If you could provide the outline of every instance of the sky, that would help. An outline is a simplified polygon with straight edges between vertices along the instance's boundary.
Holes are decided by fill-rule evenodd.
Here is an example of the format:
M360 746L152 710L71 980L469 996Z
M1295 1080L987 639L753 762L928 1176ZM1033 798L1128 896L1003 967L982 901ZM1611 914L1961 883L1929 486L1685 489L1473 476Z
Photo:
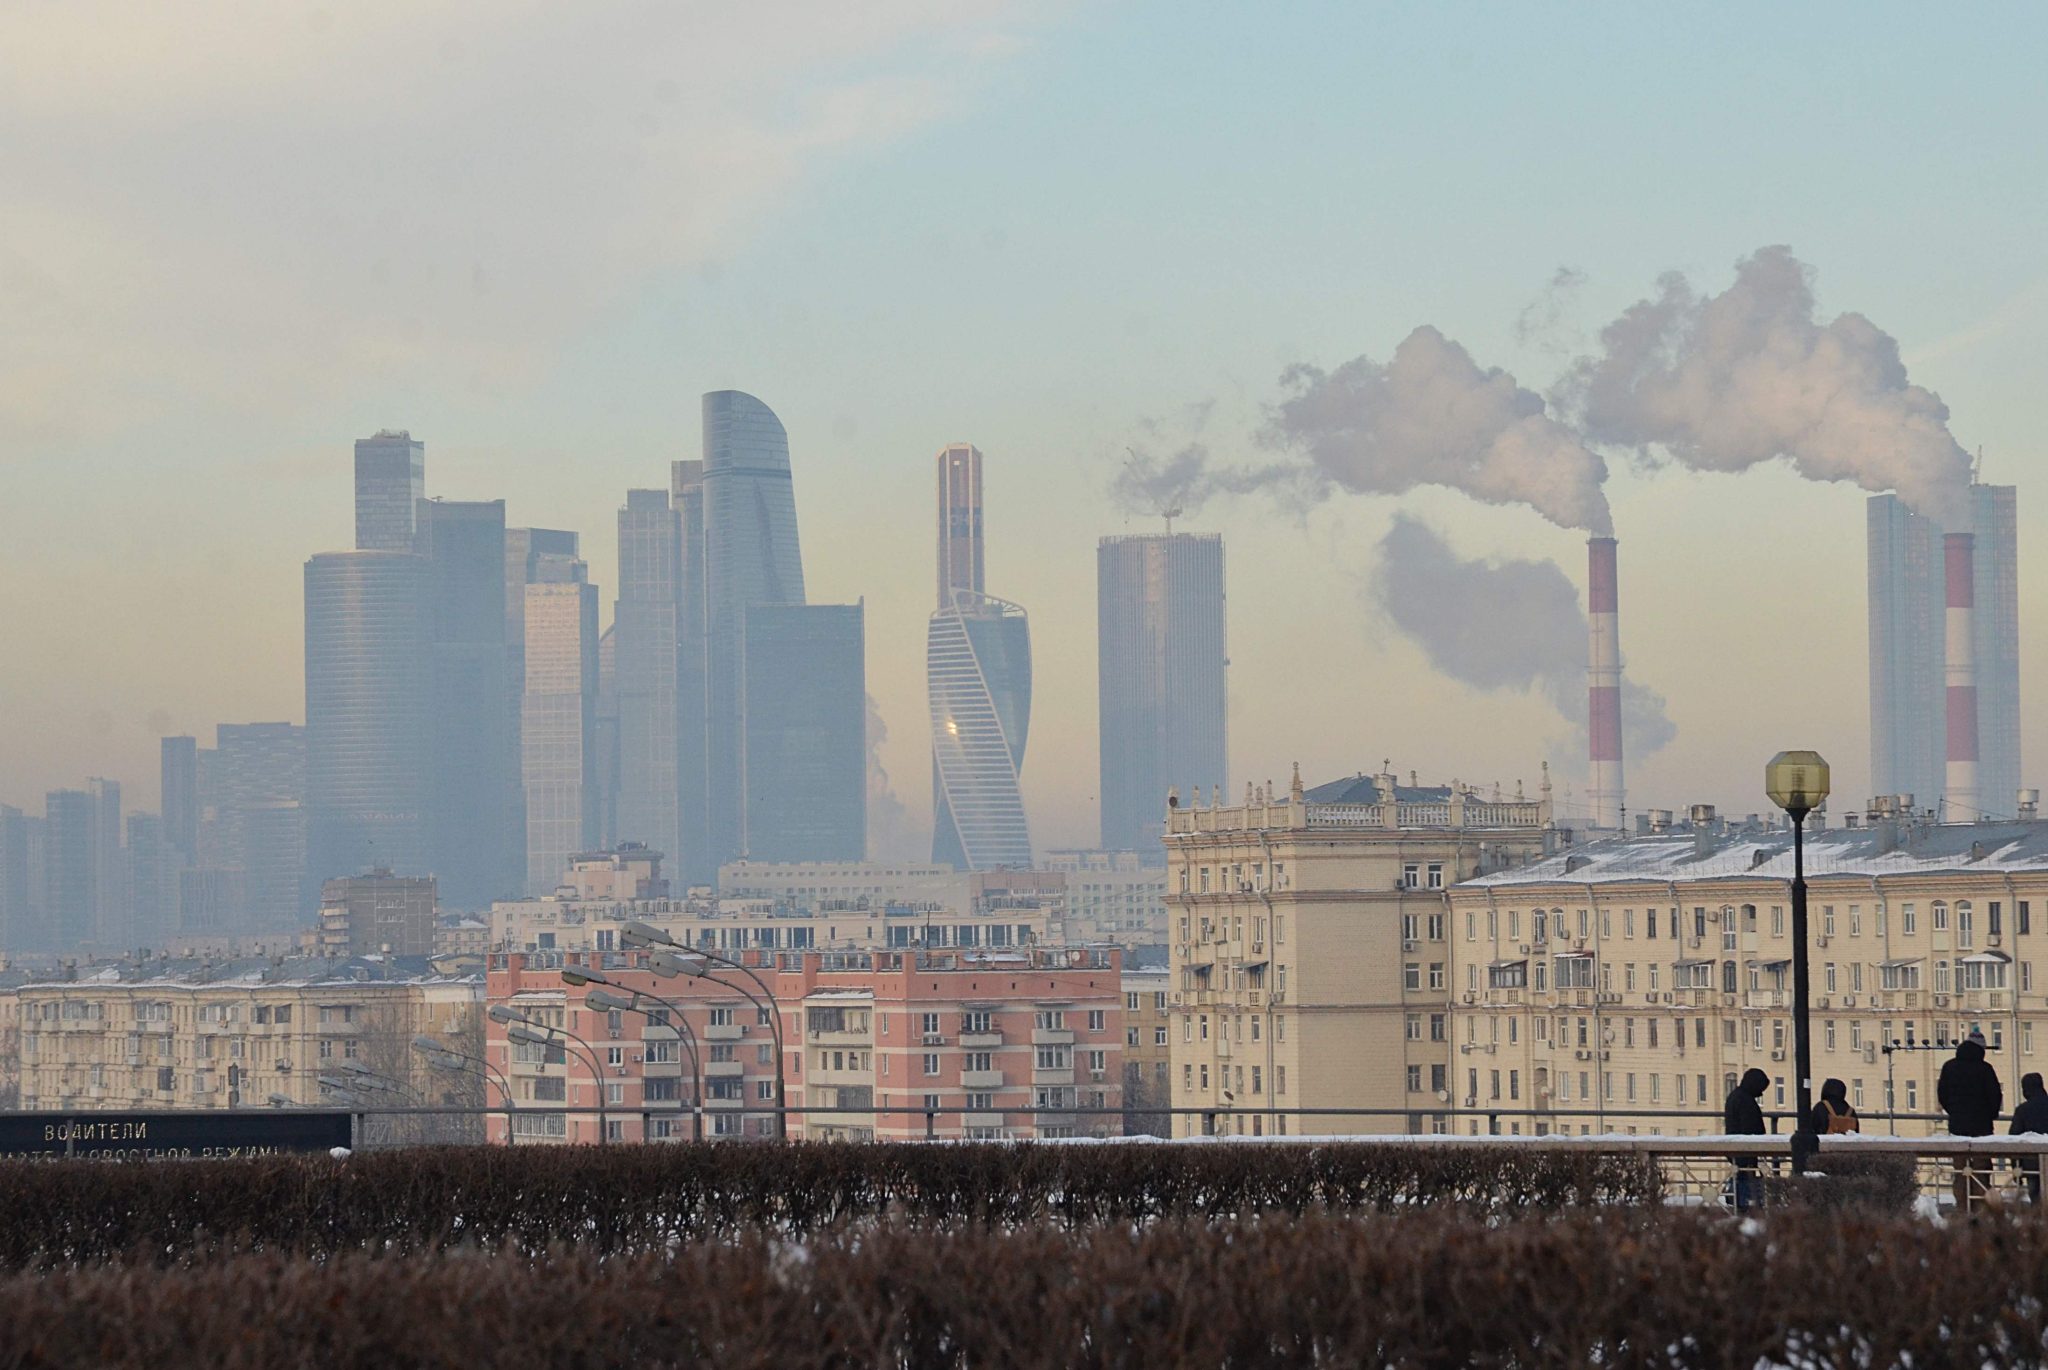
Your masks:
M1669 271L1713 294L1759 249L1784 244L1810 269L1822 321L1854 311L1894 338L1911 379L1946 402L1953 438L2020 493L2022 687L2048 688L2039 578L2028 575L2048 514L2031 492L2048 404L2048 200L2040 155L2048 16L2030 5L1574 6L1015 4L981 0L566 6L438 0L340 5L80 0L0 12L0 762L0 800L39 813L43 791L104 774L153 807L159 735L303 715L301 564L351 540L351 440L397 426L426 442L430 495L506 499L512 524L577 528L609 616L622 492L665 483L669 460L700 455L700 393L738 387L770 403L788 428L811 599L867 602L869 677L906 826L878 838L902 855L929 841L923 634L932 594L934 453L961 440L986 453L988 589L1031 612L1036 694L1024 785L1039 846L1091 845L1096 827L1094 540L1158 525L1111 498L1127 449L1159 454L1199 441L1219 464L1258 465L1289 367L1385 359L1423 324L1542 395ZM1629 805L1762 810L1761 765L1782 747L1818 747L1834 764L1837 793L1862 798L1869 776L1863 492L1770 464L1738 474L1693 472L1657 452L1608 451L1628 678L1664 696L1670 742L1629 764ZM1450 680L1389 610L1378 546L1398 519L1426 526L1463 558L1555 563L1582 587L1585 533L1440 488L1385 496L1338 490L1311 504L1262 491L1216 496L1177 525L1222 533L1228 545L1232 784L1377 769L1533 787L1546 760L1576 786L1581 733L1544 688ZM2048 712L2026 713L2023 754L2048 761Z

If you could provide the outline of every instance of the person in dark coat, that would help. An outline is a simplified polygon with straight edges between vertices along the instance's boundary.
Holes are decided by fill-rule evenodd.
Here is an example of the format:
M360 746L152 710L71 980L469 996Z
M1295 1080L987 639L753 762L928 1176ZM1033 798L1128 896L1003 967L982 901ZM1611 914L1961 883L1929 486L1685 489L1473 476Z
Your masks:
M1860 1132L1860 1119L1848 1101L1846 1085L1841 1079L1829 1078L1823 1082L1820 1098L1814 1106L1808 1121L1808 1129L1816 1134L1822 1135Z
M1769 1087L1769 1077L1760 1069L1751 1067L1743 1076L1724 1104L1724 1134L1732 1136L1764 1135L1766 1130L1759 1100ZM1733 1178L1734 1203L1737 1210L1746 1210L1757 1205L1759 1199L1758 1162L1754 1156L1733 1157L1736 1169Z
M1954 1057L1943 1065L1937 1084L1937 1101L1947 1116L1950 1132L1956 1136L1975 1137L1991 1135L2003 1106L2002 1089L1994 1068L1985 1059L1985 1048L1979 1033L1958 1044ZM1989 1160L1983 1157L1958 1155L1953 1188L1958 1208L1966 1211L1982 1203L1989 1191Z
M2040 1073L2027 1073L2021 1080L2023 1102L2013 1111L2010 1130L2011 1135L2048 1134L2048 1092ZM2022 1158L2018 1165L2025 1178L2031 1200L2038 1205L2041 1195L2041 1171L2039 1158Z

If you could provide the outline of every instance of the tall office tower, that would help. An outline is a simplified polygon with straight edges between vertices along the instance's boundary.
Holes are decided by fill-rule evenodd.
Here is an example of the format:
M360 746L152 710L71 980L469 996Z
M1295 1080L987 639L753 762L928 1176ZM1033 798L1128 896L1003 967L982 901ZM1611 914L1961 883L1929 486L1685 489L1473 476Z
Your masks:
M1148 865L1165 861L1161 841L1169 789L1227 784L1227 713L1224 549L1220 536L1182 534L1104 537L1098 547L1098 605L1101 846L1139 851Z
M88 790L93 802L92 834L94 871L93 882L94 940L107 949L123 949L130 945L130 914L122 851L122 797L119 782L94 777L88 780Z
M316 907L317 889L305 878L308 839L306 797L308 757L307 729L286 722L217 725L215 749L200 754L202 834L199 846L207 868L232 871L237 902L214 919L216 930L234 933L283 932L304 926Z
M95 797L85 791L63 790L46 794L44 821L44 890L41 925L23 943L33 950L71 952L94 942L96 866L95 821Z
M956 443L938 454L938 607L928 624L927 677L933 741L933 861L968 870L1031 866L1031 843L1019 778L1027 740L1031 698L1031 665L1028 620L1021 607L984 594L982 454L970 445Z
M445 906L476 910L524 885L524 872L508 868L509 832L518 808L518 782L513 749L513 701L508 673L504 576L506 557L503 501L421 501L415 547L424 562L431 678L429 716L428 857Z
M703 505L706 654L705 856L685 864L692 873L724 864L742 853L745 793L741 740L743 676L741 645L746 609L755 604L803 605L806 601L788 445L783 425L764 403L739 391L719 391L703 396Z
M412 551L416 525L416 507L424 495L424 444L411 439L404 430L382 430L372 437L355 441L355 484L356 546L357 550Z
M31 929L33 908L29 875L29 830L27 817L17 808L0 803L0 953L22 950L21 938Z
M982 479L982 453L970 444L953 444L938 453L937 566L937 597L939 609L948 607L954 590L964 590L978 594L984 591L984 545Z
M703 838L706 821L706 725L707 719L704 476L704 462L680 460L671 463L671 496L680 531L677 608L677 672L679 828L684 835L684 849L675 855L670 868L680 889L716 883L717 870L709 861L710 848Z
M534 581L525 587L524 632L525 679L522 700L522 739L527 893L538 897L550 894L563 879L574 854L591 849L597 837L598 795L595 781L598 590L586 582L584 563L574 557L545 557L534 569Z
M406 874L429 873L425 835L428 664L424 560L411 552L357 551L319 554L305 564L305 655L307 768L308 878L315 883L380 867Z
M598 681L596 703L594 779L597 793L597 849L610 849L616 845L619 762L619 722L616 679L616 647L615 624L605 628L598 641Z
M190 865L197 856L198 792L197 741L193 736L172 736L161 739L160 769L162 817L166 841L183 864Z
M510 869L523 873L527 869L525 796L522 775L524 752L520 734L522 701L525 688L524 637L525 586L531 582L539 565L548 558L580 556L579 535L573 531L531 528L507 528L505 534L506 671L509 720L508 772L514 779L512 810L508 826L507 859Z
M744 774L742 856L763 862L860 861L866 856L866 700L864 658L864 605L754 605L747 607L743 622L742 755Z
M642 843L673 861L686 845L679 819L677 668L677 635L681 529L667 490L628 490L626 506L619 512L619 576L614 621L619 763L616 838Z
M131 913L132 940L136 948L163 948L176 927L177 883L181 865L167 838L162 819L154 813L129 814L126 822L125 883Z
M1867 501L1871 749L1872 788L1879 795L1912 794L1916 810L1936 810L1945 785L1946 734L1944 528L1909 510L1895 495L1877 495ZM2015 488L1978 484L1971 488L1975 607L1973 635L1978 698L1979 800L1986 817L2010 817L2017 811L2017 790L2022 787Z

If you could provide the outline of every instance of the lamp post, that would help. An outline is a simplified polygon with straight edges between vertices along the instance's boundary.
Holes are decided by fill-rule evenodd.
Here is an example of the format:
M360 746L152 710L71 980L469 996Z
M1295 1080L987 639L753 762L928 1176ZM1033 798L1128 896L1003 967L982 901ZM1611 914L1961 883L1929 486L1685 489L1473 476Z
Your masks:
M516 1145L516 1132L513 1125L512 1113L516 1106L507 1080L484 1057L474 1057L458 1051L432 1036L418 1035L411 1041L411 1049L426 1061L430 1069L443 1072L476 1075L484 1084L483 1103L488 1110L488 1089L495 1084L501 1092L501 1104L507 1115L508 1129L507 1146Z
M787 1141L786 1072L784 1041L778 1001L774 993L751 967L709 949L680 944L665 930L640 921L627 922L620 936L628 945L646 948L669 948L669 952L658 952L650 961L657 975L690 974L733 989L745 997L768 1017L776 1058L777 1139ZM707 961L737 969L758 988L766 1003L743 986L718 978L708 969Z
M565 1093L568 1073L566 1067L567 1047L558 1038L576 1042L592 1069L600 1127L599 1144L608 1142L608 1114L605 1095L606 1086L601 1059L593 1047L583 1038L571 1031L521 1014L506 1005L492 1005L487 1014L494 1021L507 1025L507 1040L528 1045L552 1046L563 1045L565 1053Z
M1829 764L1815 751L1797 750L1778 753L1766 766L1766 794L1791 817L1794 831L1794 876L1791 889L1794 966L1794 1024L1797 1119L1793 1137L1793 1163L1795 1172L1803 1172L1816 1143L1810 1128L1812 1104L1807 889L1803 867L1803 826L1806 816L1825 801L1830 791Z
M702 1141L702 1111L703 1075L701 1062L692 1033L679 1008L670 1001L650 992L628 990L624 993L615 993L602 987L592 987L586 996L586 1005L595 1010L607 1012L635 1012L647 1017L654 1024L654 1012L639 1005L642 998L661 1004L666 1013L673 1016L677 1025L677 1036L688 1058L692 1076L692 1140Z

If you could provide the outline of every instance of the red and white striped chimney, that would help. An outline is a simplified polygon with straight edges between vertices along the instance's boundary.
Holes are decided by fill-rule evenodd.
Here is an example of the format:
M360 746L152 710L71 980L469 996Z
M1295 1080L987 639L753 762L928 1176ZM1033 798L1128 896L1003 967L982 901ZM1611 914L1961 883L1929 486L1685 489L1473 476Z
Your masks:
M1618 641L1617 546L1614 537L1593 537L1588 540L1589 677L1588 700L1590 777L1589 790L1594 826L1618 830L1622 825L1624 791L1620 701L1621 663Z
M1971 533L1947 533L1944 538L1945 598L1946 764L1943 821L1972 823L1982 817L1978 772L1979 748L1976 672L1974 657L1974 539Z

